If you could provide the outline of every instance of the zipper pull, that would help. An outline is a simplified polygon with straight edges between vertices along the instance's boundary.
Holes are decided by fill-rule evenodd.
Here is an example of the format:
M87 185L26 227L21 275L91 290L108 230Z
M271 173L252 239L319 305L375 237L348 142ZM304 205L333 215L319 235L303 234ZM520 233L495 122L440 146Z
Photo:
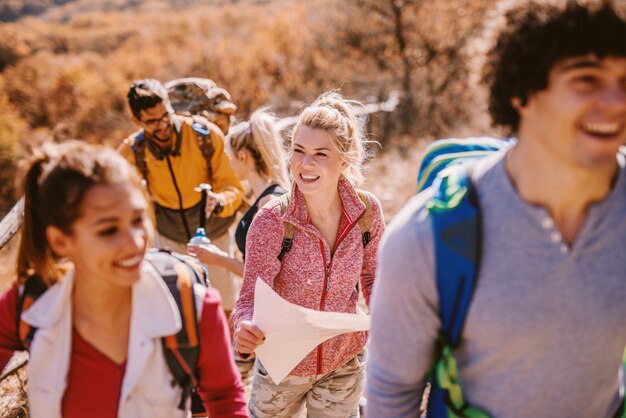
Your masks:
M330 262L326 268L326 285L325 290L328 291L330 279L330 271L331 265Z

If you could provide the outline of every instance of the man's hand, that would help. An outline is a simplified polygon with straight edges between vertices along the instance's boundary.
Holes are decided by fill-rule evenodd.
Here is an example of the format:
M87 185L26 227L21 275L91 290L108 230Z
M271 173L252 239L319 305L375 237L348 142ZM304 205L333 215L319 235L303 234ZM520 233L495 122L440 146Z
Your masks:
M251 354L264 342L265 338L264 333L254 324L250 321L242 321L235 332L234 337L235 349L238 353L245 354Z
M211 191L206 191L206 196L205 215L207 219L211 217L214 213L218 215L224 205L223 201L220 195Z

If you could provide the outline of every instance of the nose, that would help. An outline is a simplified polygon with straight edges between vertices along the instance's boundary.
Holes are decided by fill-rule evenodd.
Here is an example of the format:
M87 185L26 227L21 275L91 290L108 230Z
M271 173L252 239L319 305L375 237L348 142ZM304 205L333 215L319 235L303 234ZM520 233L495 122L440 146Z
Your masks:
M313 156L309 154L305 154L302 159L302 165L304 166L308 166L312 165L313 161Z
M616 83L611 85L606 88L604 93L601 98L601 103L605 106L613 108L619 108L621 109L626 108L626 86L623 85L623 83Z
M158 128L162 129L167 127L170 123L170 119L169 115L159 120L158 127Z
M148 233L145 228L137 227L129 228L129 229L125 236L124 244L130 249L135 250L141 250L145 248L148 235Z

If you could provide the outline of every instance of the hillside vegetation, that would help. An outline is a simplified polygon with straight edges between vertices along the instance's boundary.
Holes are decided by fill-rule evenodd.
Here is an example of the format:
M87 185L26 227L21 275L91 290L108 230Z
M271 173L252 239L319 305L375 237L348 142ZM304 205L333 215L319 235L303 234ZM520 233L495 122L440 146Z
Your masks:
M236 116L243 118L259 106L270 105L280 115L294 114L303 102L310 100L326 89L339 88L348 96L367 101L385 99L393 90L402 92L401 104L396 113L375 118L372 128L374 137L386 147L398 141L412 146L418 139L452 135L479 124L468 79L467 45L478 34L485 11L492 7L496 0L333 0L215 1L172 0L168 1L132 0L13 0L3 5L0 14L10 5L22 15L37 5L39 17L27 16L0 26L0 216L14 203L13 182L16 160L30 146L50 137L61 139L70 137L115 145L133 129L124 97L131 82L137 78L151 77L166 80L187 76L209 77L228 89L239 108Z

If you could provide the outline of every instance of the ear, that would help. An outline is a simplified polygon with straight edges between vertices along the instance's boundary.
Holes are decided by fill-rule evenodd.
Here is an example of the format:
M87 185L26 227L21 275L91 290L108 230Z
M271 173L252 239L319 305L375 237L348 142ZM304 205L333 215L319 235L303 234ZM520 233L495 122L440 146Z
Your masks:
M135 125L142 126L142 124L140 120L133 115L131 115L131 120Z
M522 102L521 98L517 97L513 97L511 100L511 106L516 110L519 112L526 106L522 103Z
M250 158L251 157L249 152L247 150L243 149L236 152L236 159L243 163L247 163L247 162Z
M54 254L59 255L57 256L65 257L69 255L70 245L71 247L70 237L64 233L61 229L55 226L48 226L46 229L46 237L49 245Z

